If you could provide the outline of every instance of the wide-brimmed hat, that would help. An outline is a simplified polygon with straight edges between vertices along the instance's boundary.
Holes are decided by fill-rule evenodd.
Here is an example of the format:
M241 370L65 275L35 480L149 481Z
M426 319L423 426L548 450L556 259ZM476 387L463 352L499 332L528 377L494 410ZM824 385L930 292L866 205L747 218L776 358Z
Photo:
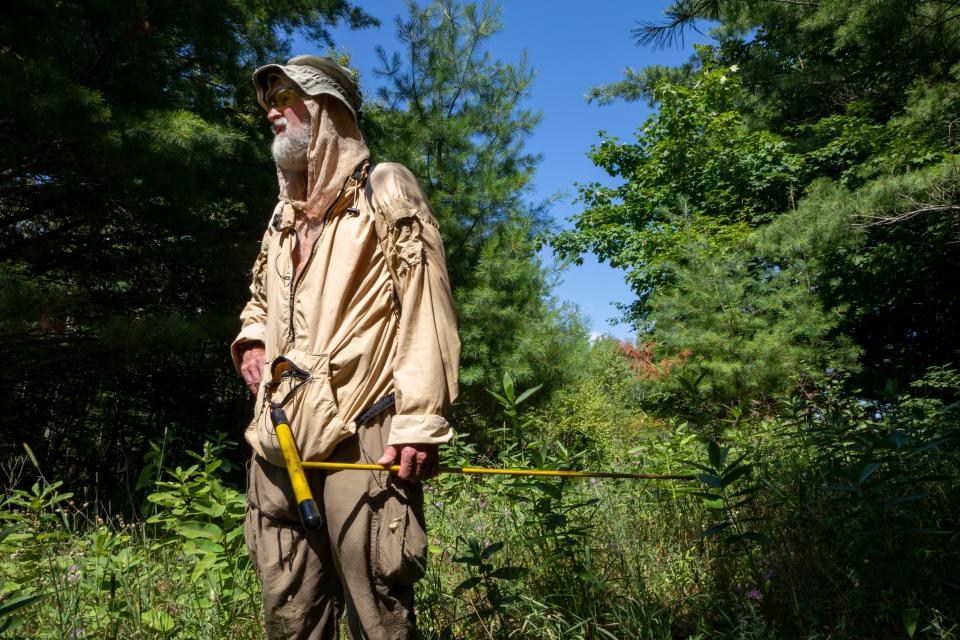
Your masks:
M253 80L256 90L258 102L266 110L270 109L265 100L265 95L273 83L270 79L276 75L285 77L300 89L305 95L313 97L325 94L333 96L343 102L350 110L356 121L363 99L350 71L326 56L300 55L289 60L285 65L271 64L258 68L253 74Z

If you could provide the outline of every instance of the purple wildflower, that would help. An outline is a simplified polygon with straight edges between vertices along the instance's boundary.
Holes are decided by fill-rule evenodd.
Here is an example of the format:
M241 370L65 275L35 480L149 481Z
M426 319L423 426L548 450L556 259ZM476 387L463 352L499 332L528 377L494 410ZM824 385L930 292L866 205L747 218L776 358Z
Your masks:
M760 602L763 598L763 594L757 589L751 589L748 593L748 598L757 602Z

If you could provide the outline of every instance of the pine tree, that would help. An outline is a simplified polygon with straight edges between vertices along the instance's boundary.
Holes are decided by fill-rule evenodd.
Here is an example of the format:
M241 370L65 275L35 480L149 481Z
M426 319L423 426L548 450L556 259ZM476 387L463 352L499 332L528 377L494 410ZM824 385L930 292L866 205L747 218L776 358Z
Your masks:
M686 420L705 429L718 430L721 419L733 416L772 416L790 395L814 392L832 370L855 370L858 351L850 339L836 332L842 320L841 309L826 306L818 294L819 263L816 258L846 240L841 212L801 206L798 211L785 214L722 253L713 252L705 240L689 230L680 261L669 265L673 285L650 296L652 331L643 338L655 344L655 358L671 358L684 353L680 365L646 383L652 393L646 405L657 413Z
M398 19L398 37L404 49L391 55L380 49L381 74L387 83L378 92L379 103L368 108L373 148L378 159L402 162L418 176L435 208L444 238L449 272L460 317L462 343L460 417L481 416L495 410L483 388L496 386L506 370L519 382L555 388L572 376L565 363L578 349L586 349L586 330L576 314L550 299L551 276L536 254L535 236L545 228L544 210L527 202L537 157L523 150L524 142L540 118L521 105L534 77L522 57L516 65L496 60L484 51L488 39L500 29L499 12L490 1L481 6L438 0L422 8L409 1L407 19Z
M166 430L185 439L216 431L235 432L247 411L245 394L225 351L244 300L247 271L276 189L267 152L265 125L250 86L250 73L257 64L286 59L288 43L281 34L296 31L326 43L328 26L341 21L360 28L374 19L345 1L229 2L219 0L52 3L16 0L0 7L0 253L0 340L4 346L1 456L9 456L27 440L44 468L66 481L99 479L99 487L107 492L137 468L147 441L160 439Z

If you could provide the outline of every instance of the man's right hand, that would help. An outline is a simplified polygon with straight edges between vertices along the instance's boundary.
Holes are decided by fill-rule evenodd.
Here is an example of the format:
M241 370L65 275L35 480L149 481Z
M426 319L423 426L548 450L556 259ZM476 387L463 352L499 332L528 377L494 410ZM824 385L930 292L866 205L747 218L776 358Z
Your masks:
M261 380L262 373L265 362L265 349L262 343L257 342L249 345L241 345L242 353L242 359L240 368L240 372L248 389L256 396Z

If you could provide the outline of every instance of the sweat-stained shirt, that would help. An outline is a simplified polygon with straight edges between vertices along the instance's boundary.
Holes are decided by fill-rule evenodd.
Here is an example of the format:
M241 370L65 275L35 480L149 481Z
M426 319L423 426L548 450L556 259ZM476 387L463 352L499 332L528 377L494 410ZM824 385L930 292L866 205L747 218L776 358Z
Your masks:
M444 443L453 436L444 414L457 395L459 346L455 312L438 225L426 197L413 175L402 164L382 163L374 167L365 183L360 171L346 180L340 196L329 211L310 256L295 280L293 254L296 241L293 206L279 201L252 270L251 297L241 314L242 328L231 348L235 366L240 367L239 345L253 340L265 343L266 362L252 420L244 435L255 451L280 467L284 462L270 420L267 400L280 400L297 380L287 380L264 398L272 360L282 354L310 373L310 378L284 405L303 460L325 459L339 442L356 432L355 418L380 399L394 392L396 403L388 444ZM397 280L397 292L384 252L390 256ZM386 248L381 247L379 237L385 238Z

